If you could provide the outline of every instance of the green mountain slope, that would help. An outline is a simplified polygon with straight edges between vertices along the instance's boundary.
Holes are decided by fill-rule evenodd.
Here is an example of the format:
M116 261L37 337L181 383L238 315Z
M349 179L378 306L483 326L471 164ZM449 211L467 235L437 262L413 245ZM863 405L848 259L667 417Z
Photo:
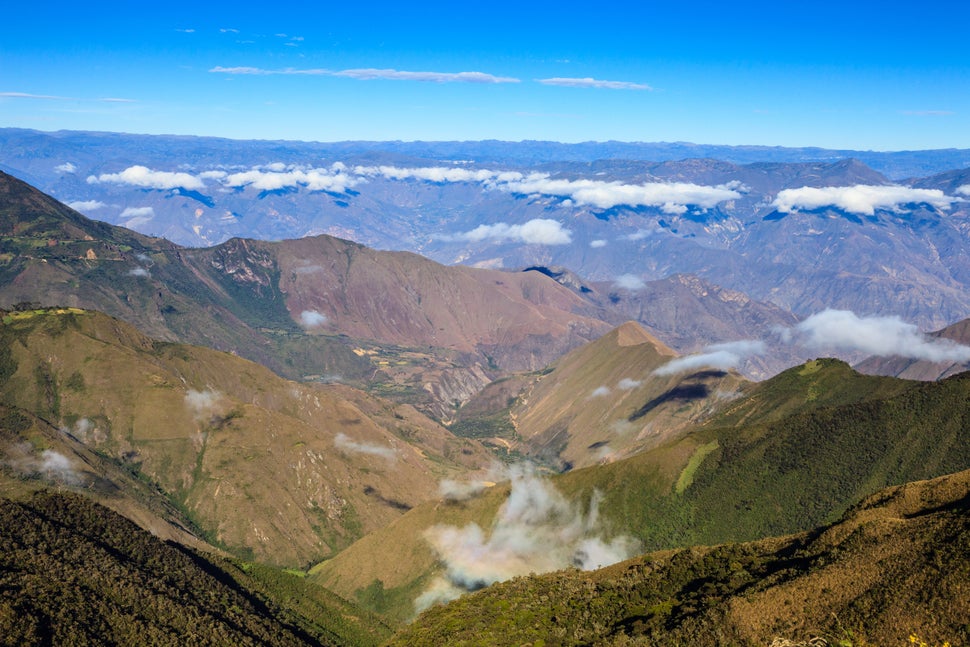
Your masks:
M0 324L0 402L31 412L94 451L124 465L127 470L161 489L205 534L206 539L235 553L279 565L302 566L330 555L436 494L439 479L463 474L489 463L489 454L476 442L457 438L409 406L391 404L344 385L301 384L285 380L263 367L232 355L198 347L153 341L121 321L90 311L65 309L7 312Z
M751 387L746 397L728 402L720 415L654 448L618 462L576 470L556 477L551 481L570 501L587 502L599 491L599 527L606 538L626 533L640 540L646 551L754 539L803 531L838 519L849 507L880 488L970 468L970 374L962 374L934 384L860 375L837 360L816 360ZM384 591L400 592L399 606L387 608L394 617L408 617L407 602L445 568L425 538L427 529L441 523L460 528L473 521L493 533L490 521L506 495L497 487L480 497L461 503L425 504L320 566L316 578L342 595L363 599L368 588L379 580ZM412 556L406 564L388 568L389 555L379 547L389 543Z
M293 576L263 572L228 561L207 556L174 543L163 542L122 517L77 495L44 491L21 500L0 499L0 645L53 644L262 645L375 645L388 634L379 621L340 599Z
M809 533L742 544L729 544L653 553L594 572L566 571L514 579L426 612L392 639L391 645L689 645L698 647L722 645L909 645L911 635L932 645L965 644L970 638L970 598L966 591L970 570L970 472L965 472L879 491L834 524Z
M678 355L634 322L627 322L600 338L571 352L557 361L551 371L540 376L532 387L523 393L509 414L521 439L520 451L524 454L562 462L574 468L622 458L659 444L713 412L726 399L733 398L746 381L733 372L701 371L671 375L655 375L654 371Z

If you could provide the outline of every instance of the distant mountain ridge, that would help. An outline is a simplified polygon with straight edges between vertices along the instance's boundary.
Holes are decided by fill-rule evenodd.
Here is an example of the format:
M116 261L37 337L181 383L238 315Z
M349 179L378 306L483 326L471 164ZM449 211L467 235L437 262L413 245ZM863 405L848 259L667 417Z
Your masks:
M552 145L541 143L260 142L87 133L0 130L0 164L87 214L188 245L211 246L235 237L276 240L328 234L377 248L415 252L443 263L509 269L538 265L567 267L587 280L631 285L687 273L805 317L827 307L869 314L896 314L926 329L940 328L970 315L970 248L967 237L967 151L860 154L851 158L838 152L751 148L725 149L679 145ZM923 160L905 168L865 165L879 159Z

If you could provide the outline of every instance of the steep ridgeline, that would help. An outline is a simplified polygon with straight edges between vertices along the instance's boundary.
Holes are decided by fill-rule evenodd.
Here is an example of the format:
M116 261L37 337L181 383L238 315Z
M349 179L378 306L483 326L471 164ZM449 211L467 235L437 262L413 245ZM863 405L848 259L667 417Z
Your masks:
M87 448L122 465L129 472L155 485L189 517L207 540L237 555L277 565L302 566L330 555L437 494L438 479L463 475L490 463L489 453L475 442L457 438L410 406L393 404L344 385L301 384L282 379L264 367L232 355L203 348L151 340L127 324L95 312L63 309L7 312L0 326L0 403L29 411ZM43 464L50 441L40 440L16 450L36 464ZM79 463L68 456L65 467Z
M883 487L970 469L970 408L970 374L965 373L937 382L919 382L861 375L837 360L815 360L745 389L743 397L723 402L718 412L701 424L622 461L575 470L552 478L551 485L576 506L589 507L597 501L596 529L606 541L626 534L638 540L644 551L756 539L807 530L836 520L851 506ZM338 592L399 620L414 613L413 601L428 590L436 576L450 578L451 585L468 590L498 578L459 576L454 567L455 551L429 541L443 524L457 531L477 522L485 539L506 537L505 521L495 515L508 496L508 488L494 487L468 500L421 505L317 568L315 578ZM516 510L530 509L517 497ZM393 555L384 547L394 545Z
M533 644L580 645L635 645L686 644L703 647L729 644L750 647L769 645L904 645L916 638L918 644L965 644L970 638L970 601L965 590L970 571L970 472L965 472L881 490L854 508L836 523L805 534L753 542L654 553L593 572L573 570L515 579L426 612L397 635L389 644L413 646L453 644L492 646Z
M43 491L22 499L0 498L0 630L0 643L7 645L69 644L242 645L376 645L390 633L379 620L320 588L305 584L299 577L226 560L159 539L120 516L76 494Z

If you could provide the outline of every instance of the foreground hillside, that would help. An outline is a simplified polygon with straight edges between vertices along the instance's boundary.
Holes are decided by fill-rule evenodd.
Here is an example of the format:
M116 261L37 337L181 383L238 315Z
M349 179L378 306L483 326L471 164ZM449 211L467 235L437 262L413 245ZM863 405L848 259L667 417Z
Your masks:
M608 542L625 535L639 541L645 551L755 539L803 531L837 520L850 506L883 487L970 469L970 408L970 372L932 383L860 375L837 360L817 360L794 368L757 385L703 425L625 460L570 472L553 478L549 485L579 509L596 510L596 535ZM455 567L460 551L430 543L437 527L452 528L455 537L466 537L475 522L485 542L506 532L500 509L507 501L508 488L495 487L467 500L424 504L342 552L315 570L317 580L348 598L357 599L397 620L411 616L414 600L440 581L458 591L474 590L490 577L466 578ZM531 509L541 527L556 529L536 499L514 499L526 517Z
M0 645L80 644L181 645L375 645L388 634L381 622L320 588L309 586L296 577L211 557L174 543L164 542L114 513L78 495L45 491L20 500L0 499Z
M154 485L201 529L208 540L233 552L278 565L302 566L328 556L436 494L439 479L461 475L488 464L490 455L474 441L458 438L409 406L390 403L343 385L302 384L284 380L263 367L230 354L193 346L153 341L125 323L98 313L71 308L5 312L0 327L0 403L28 411L76 442L123 466L129 473ZM41 438L23 450L27 459L40 463L51 441Z
M391 640L391 645L639 645L680 644L698 647L724 645L904 645L914 636L933 645L961 645L970 641L970 598L966 589L970 574L970 472L965 472L879 491L848 512L841 521L808 533L775 539L653 553L594 572L568 571L518 578L426 612Z

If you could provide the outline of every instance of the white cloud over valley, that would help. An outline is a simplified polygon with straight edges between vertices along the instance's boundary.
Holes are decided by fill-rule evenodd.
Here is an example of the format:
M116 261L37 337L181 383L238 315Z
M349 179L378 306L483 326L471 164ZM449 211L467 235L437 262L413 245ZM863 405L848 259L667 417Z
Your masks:
M107 183L122 184L151 189L166 190L181 188L189 190L199 190L205 188L202 180L188 173L180 172L156 171L140 165L134 165L118 173L103 174L96 176L92 175L87 178L88 184Z
M965 363L970 361L970 347L958 344L948 339L930 337L922 333L915 325L907 323L894 316L879 316L861 317L850 311L828 309L807 318L792 328L783 330L783 338L817 350L832 350L846 352L860 352L868 355L884 357L897 356L926 361Z
M639 277L633 274L624 274L617 276L614 280L614 286L618 288L634 291L642 289L646 286L645 282Z
M328 318L323 314L315 310L305 310L300 313L299 319L300 325L307 329L311 329L320 327L324 325L328 322Z
M441 237L442 239L461 240L472 242L494 241L499 242L519 242L527 244L558 245L569 244L572 240L570 231L557 221L550 219L534 219L522 224L516 224L498 223L490 225L480 225L474 229L464 233L448 237Z
M334 437L334 444L336 448L346 452L377 456L389 460L395 460L397 456L396 451L392 448L387 446L355 441L345 434L341 432Z
M66 203L68 207L80 212L94 211L105 207L106 204L97 200L85 200L83 201L74 201Z
M446 569L415 602L418 610L454 599L466 592L520 575L548 572L569 567L592 569L612 564L632 556L639 546L633 538L621 536L606 540L602 535L598 514L599 496L594 494L587 510L566 499L547 479L540 478L530 467L522 466L511 469L511 490L508 498L498 511L489 531L474 523L461 527L438 525L428 529L424 534Z
M532 174L520 180L508 182L501 187L512 192L526 195L537 194L568 198L578 205L585 205L606 209L622 205L636 207L642 206L657 207L672 215L683 213L685 204L706 208L712 208L721 202L740 198L739 185L735 183L710 186L679 182L670 183L656 182L635 185L586 179L572 180L551 178L544 174Z
M738 341L715 344L706 346L701 352L676 358L657 368L653 373L662 376L705 369L728 370L737 368L748 357L764 354L766 347L764 342L756 340L740 340Z
M956 199L945 195L940 189L919 189L896 185L883 186L873 185L856 185L843 187L803 187L796 189L787 189L780 191L771 205L781 213L790 213L802 209L811 210L826 207L835 207L851 213L866 215L873 215L876 209L898 210L901 205L913 203L926 203L940 209L948 209Z
M232 188L239 188L248 186L261 191L270 191L288 188L304 187L311 191L327 191L337 193L343 193L349 188L356 185L360 180L333 168L317 168L303 169L297 168L286 171L282 171L281 167L274 167L274 170L266 171L255 169L243 172L228 174L220 179L225 186Z

